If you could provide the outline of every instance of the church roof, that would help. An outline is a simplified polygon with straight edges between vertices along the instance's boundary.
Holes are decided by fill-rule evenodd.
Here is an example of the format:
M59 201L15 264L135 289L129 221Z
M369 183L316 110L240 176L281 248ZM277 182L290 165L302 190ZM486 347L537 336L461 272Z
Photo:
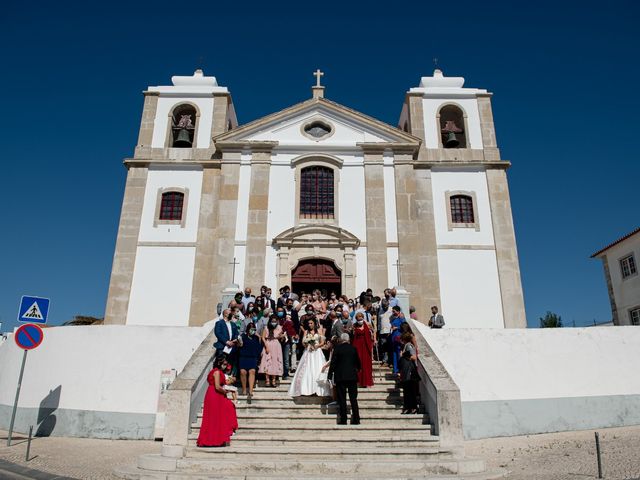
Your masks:
M318 107L351 119L383 134L390 139L392 143L407 144L413 146L417 149L421 142L421 139L388 124L358 111L322 97L310 99L248 123L237 128L226 132L213 138L216 143L225 143L245 140L247 136L263 129L270 125L281 122L304 112Z
M600 250L591 255L591 258L597 257L603 253L607 250L629 238L638 233L640 233L640 226L629 233L616 240Z

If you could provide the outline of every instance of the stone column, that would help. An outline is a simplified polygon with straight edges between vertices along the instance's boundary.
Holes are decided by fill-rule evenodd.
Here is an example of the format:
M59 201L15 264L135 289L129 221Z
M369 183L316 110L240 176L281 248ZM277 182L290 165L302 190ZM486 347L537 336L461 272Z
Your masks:
M350 298L354 298L358 294L356 291L356 255L352 247L346 247L344 255L344 271L343 275L344 277L343 294L346 294Z
M220 166L204 167L202 189L196 246L195 261L190 312L188 325L195 326L201 325L214 318L216 314L216 306L219 300L219 291L213 290L213 283L215 250L215 238L218 225L218 214L219 196L221 181Z
M291 272L289 264L289 255L290 251L289 247L280 247L280 250L277 255L277 289L281 288L286 285L291 285Z
M159 92L154 92L144 91L144 103L138 139L137 145L135 149L134 157L139 158L149 156L151 151L151 147L159 96Z
M490 161L500 160L500 153L497 144L490 97L491 99L491 94L480 94L477 99L479 111L481 130L485 160Z
M379 295L387 286L388 278L386 223L384 191L383 150L373 151L365 149L364 156L365 190L366 222L367 248L367 264L368 286Z
M114 256L104 322L106 324L125 324L130 296L140 228L142 209L148 174L148 168L131 166L128 171Z
M232 282L232 261L234 257L237 208L238 201L240 161L241 151L223 152L218 203L218 219L214 233L213 264L213 274L211 290L218 298L221 291ZM219 301L216 297L215 305Z
M244 287L251 287L253 291L258 291L260 287L265 281L265 250L267 242L267 230L269 187L269 180L271 164L271 150L252 150L251 173L246 247Z
M231 97L229 93L222 93L218 94L214 94L214 100L213 115L211 137L214 137L227 131L228 121L229 120L228 115L229 105L231 102Z
M423 93L407 93L405 102L406 102L408 106L410 133L414 136L419 138L422 140L419 151L418 158L419 160L426 158L427 152L426 153L424 114L423 105Z
M429 306L440 305L439 279L432 193L430 169L414 169L410 154L395 154L396 206L397 210L399 255L402 286L411 293L411 302L415 307L419 319L425 323L428 319Z
M505 328L523 328L527 326L519 266L507 179L505 169L487 169L486 174L489 196L498 270Z

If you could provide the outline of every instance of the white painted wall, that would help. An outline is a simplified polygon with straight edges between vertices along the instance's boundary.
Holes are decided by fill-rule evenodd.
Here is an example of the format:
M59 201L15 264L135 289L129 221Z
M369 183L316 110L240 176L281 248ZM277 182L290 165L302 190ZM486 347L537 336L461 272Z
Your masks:
M421 331L436 354L460 389L462 402L500 400L556 398L625 395L640 395L640 376L637 369L640 364L640 328L630 327L603 328L517 329L490 330L486 329L452 329L432 330L421 324L414 324Z
M277 153L272 156L272 164L270 170L268 207L267 236L267 241L270 242L278 235L287 229L295 225L296 186L295 179L295 171L291 166L291 159L298 155Z
M308 147L318 146L320 150L324 147L348 146L355 147L357 142L381 142L388 141L389 137L380 132L374 133L370 127L366 129L351 120L321 106L317 106L283 122L265 126L263 130L248 136L247 140L266 141L278 141L281 146L290 146ZM320 141L310 138L303 134L301 128L308 123L316 119L321 120L333 126L333 133Z
M239 180L238 198L236 220L235 242L245 242L247 238L248 215L251 180L251 175L250 154L242 154L241 159L242 163L239 170Z
M271 246L267 246L265 252L265 274L264 285L271 286L273 290L277 292L277 251Z
M138 246L127 315L127 325L188 326L190 309L195 256L195 247L180 247Z
M495 250L452 250L440 249L438 253L438 261L441 301L440 309L445 318L447 328L504 328L500 288L497 267Z
M640 308L640 234L636 234L611 248L605 252L607 258L616 305L620 324L625 325L631 325L630 310ZM630 254L633 254L638 273L623 280L620 260Z
M234 283L238 285L242 288L245 286L244 281L245 276L246 256L246 245L235 245L234 249L234 253L235 261L238 263L235 267L235 279ZM230 259L229 262L233 262L233 259Z
M448 104L455 104L460 107L467 116L466 122L468 146L473 149L482 149L483 147L481 130L480 125L480 117L476 98L456 98L452 95L451 99L444 98L440 95L435 98L423 98L423 110L425 130L425 146L428 148L439 148L440 130L439 122L437 122L437 114L441 107Z
M395 265L399 258L399 251L398 247L387 247L387 261L388 277L388 281L387 285L390 287L395 286L399 286L397 271L397 267ZM375 292L377 294L379 293Z
M366 217L365 192L364 167L362 163L358 162L357 157L352 157L349 163L346 162L340 172L339 196L339 226L347 230L360 239L361 242L366 242Z
M359 295L361 292L366 290L369 286L368 280L367 263L367 247L360 247L355 250L356 256L356 267L357 271L356 284L356 290L355 295ZM343 289L344 291L344 284Z
M202 97L194 96L165 96L161 95L158 99L152 142L152 148L164 148L166 143L166 136L168 132L169 118L170 114L175 107L183 103L188 103L195 104L199 110L200 116L197 121L197 148L209 148L211 141L211 133L213 117L214 103L215 99L211 96ZM226 102L226 98L221 97L216 101Z
M155 413L161 369L174 368L181 371L188 359L212 327L169 327L111 326L76 326L47 328L44 332L44 340L41 346L29 352L21 391L19 407L39 407L41 401L50 391L62 385L59 408L120 412ZM0 346L0 364L4 373L0 376L0 404L12 405L22 356L22 352L11 338Z
M396 195L395 182L395 172L393 164L393 156L385 154L383 158L384 164L383 170L385 219L387 236L387 242L398 242L397 223Z
M149 168L144 198L139 237L139 242L196 242L197 234L200 208L203 173L201 167L182 167L174 166L170 168L153 165ZM185 226L161 224L154 227L159 198L158 193L162 188L176 187L188 189L188 195L186 209L183 213L186 217Z
M446 170L434 169L431 174L434 206L434 218L436 234L437 245L481 245L494 246L494 239L486 175L483 170L470 168L464 169ZM477 231L473 228L455 228L451 231L448 230L446 191L468 191L475 192L477 201L476 210L478 215L480 231Z

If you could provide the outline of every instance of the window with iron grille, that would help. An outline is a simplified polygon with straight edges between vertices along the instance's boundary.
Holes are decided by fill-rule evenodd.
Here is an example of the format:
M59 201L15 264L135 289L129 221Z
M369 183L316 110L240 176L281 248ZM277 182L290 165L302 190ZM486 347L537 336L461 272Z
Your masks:
M171 191L173 192L167 192L162 194L160 213L159 218L161 220L175 220L179 221L182 220L184 197L184 193Z
M331 168L319 166L311 166L301 170L300 195L300 217L312 219L329 219L334 218L334 173Z
M620 260L620 264L623 278L626 278L636 274L637 270L635 259L632 254L625 257Z
M460 223L471 224L475 223L473 203L473 200L471 196L463 195L454 195L450 197L451 217L452 223Z
M630 315L631 325L640 326L640 308L636 308L630 311Z

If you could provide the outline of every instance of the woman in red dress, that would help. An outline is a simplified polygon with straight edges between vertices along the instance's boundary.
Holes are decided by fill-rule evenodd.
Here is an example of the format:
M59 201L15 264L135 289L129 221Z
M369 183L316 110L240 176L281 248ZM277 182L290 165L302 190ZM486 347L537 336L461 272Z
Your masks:
M231 401L226 396L226 391L224 390L225 380L225 373L228 363L226 355L220 355L214 359L213 368L209 374L207 379L209 384L204 400L202 423L197 443L198 447L220 447L228 445L232 435L238 429L237 417L235 407Z
M353 340L352 344L356 348L361 365L361 369L358 373L358 385L361 387L369 387L374 385L372 365L373 357L373 341L371 329L368 324L364 321L364 314L358 311L355 316L356 321L353 332Z

